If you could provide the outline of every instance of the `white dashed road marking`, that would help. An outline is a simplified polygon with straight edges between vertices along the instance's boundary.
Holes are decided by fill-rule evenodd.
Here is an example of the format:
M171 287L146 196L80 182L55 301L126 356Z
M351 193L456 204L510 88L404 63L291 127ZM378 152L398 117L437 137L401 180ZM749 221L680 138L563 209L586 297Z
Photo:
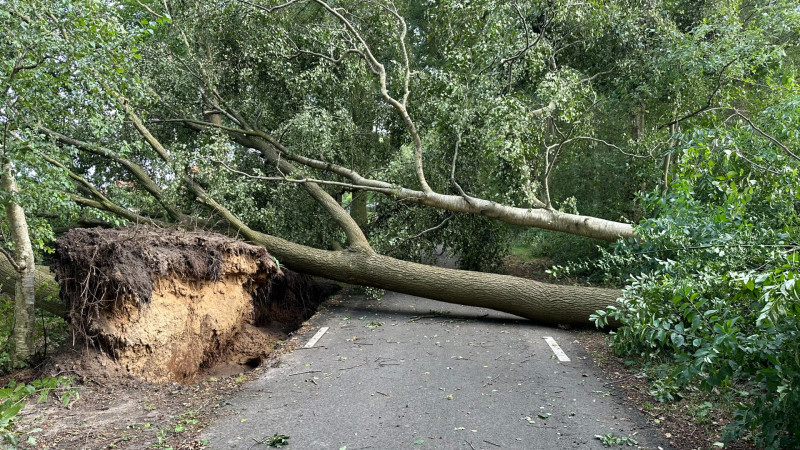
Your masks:
M324 334L328 331L329 327L323 327L319 329L319 330L304 346L304 348L310 348L314 346Z
M554 354L558 357L559 361L565 362L569 362L570 360L564 352L552 337L546 336L548 337L543 337L552 350Z

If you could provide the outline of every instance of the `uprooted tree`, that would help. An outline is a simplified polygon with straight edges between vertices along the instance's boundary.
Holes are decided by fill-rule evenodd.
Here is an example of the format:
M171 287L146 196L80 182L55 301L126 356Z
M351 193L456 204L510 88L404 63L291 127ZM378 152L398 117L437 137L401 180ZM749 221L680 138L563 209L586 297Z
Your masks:
M463 251L493 244L474 238L505 224L535 227L610 241L636 238L631 224L599 217L637 216L632 199L638 190L668 187L675 158L672 138L695 120L736 120L734 104L739 83L781 45L758 33L756 6L746 15L709 1L693 15L667 1L661 9L613 2L601 5L569 2L443 2L439 4L301 1L264 5L254 2L136 2L117 8L85 0L76 9L54 0L46 14L20 2L8 2L7 22L37 24L63 45L54 53L36 53L36 49L12 48L17 76L5 109L8 138L37 158L36 163L72 180L62 191L90 219L222 230L267 247L283 264L300 271L342 281L394 290L444 301L491 308L550 323L586 323L591 313L615 302L617 290L545 284L503 275L438 268L382 255L376 249L413 259L436 244ZM597 216L578 214L574 186L593 183ZM376 210L374 221L365 224L364 212L369 201ZM343 240L344 250L321 250ZM91 11L93 21L72 20ZM349 210L342 204L354 192ZM662 69L680 67L665 77ZM726 26L739 19L739 28Z

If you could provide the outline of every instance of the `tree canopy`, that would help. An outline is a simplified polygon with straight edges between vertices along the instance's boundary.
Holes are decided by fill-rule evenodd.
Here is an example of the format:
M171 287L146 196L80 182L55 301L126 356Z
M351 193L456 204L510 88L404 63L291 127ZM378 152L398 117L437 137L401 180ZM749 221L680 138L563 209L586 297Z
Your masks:
M55 228L79 223L113 225L135 223L221 230L264 245L283 262L310 273L452 301L481 304L544 320L583 322L597 309L596 321L620 325L616 346L623 353L675 354L682 367L669 377L679 386L705 376L710 389L747 377L758 395L777 389L780 395L762 397L742 413L740 435L753 411L769 418L758 423L769 446L799 433L779 417L798 403L796 365L764 349L798 341L800 317L795 289L800 123L800 89L797 82L800 7L792 0L767 2L663 0L529 1L464 0L372 2L305 0L273 1L45 1L0 0L2 98L0 106L4 153L21 188L18 193L2 192L31 213L33 242L44 252ZM586 237L576 245L603 245L604 257L586 265L625 289L622 302L607 311L620 291L567 289L468 272L439 272L407 262L428 260L439 245L459 255L462 269L492 270L522 226ZM554 272L577 270L576 264Z

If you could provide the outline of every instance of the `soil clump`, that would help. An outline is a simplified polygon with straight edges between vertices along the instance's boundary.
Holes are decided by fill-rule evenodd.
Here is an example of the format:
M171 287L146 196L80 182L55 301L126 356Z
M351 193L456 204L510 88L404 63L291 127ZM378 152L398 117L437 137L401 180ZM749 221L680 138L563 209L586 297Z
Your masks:
M80 359L59 362L70 365L69 370L93 378L133 377L144 381L189 383L221 364L240 370L239 366L256 367L286 335L314 313L322 300L339 289L337 285L316 282L310 277L280 266L264 247L255 246L219 234L137 226L123 229L72 229L58 240L51 267L56 276L74 334L73 346L82 346Z

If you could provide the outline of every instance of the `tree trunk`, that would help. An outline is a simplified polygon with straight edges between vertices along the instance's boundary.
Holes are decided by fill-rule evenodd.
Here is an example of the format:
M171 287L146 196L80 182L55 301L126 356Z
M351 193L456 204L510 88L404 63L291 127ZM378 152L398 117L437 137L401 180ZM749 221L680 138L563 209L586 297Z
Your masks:
M12 200L5 205L7 219L12 241L15 247L14 259L17 266L15 279L15 297L14 322L11 339L12 346L11 359L12 366L16 366L28 360L34 354L35 310L35 267L33 250L28 231L27 221L22 207ZM2 189L9 195L19 192L12 172L10 165L6 160L2 180Z
M36 307L56 316L61 317L66 317L66 310L64 305L59 299L59 287L48 267L44 266L36 266L34 281L35 287L36 303ZM14 280L17 275L17 273L13 266L4 258L0 258L0 291L14 298L16 294L15 283L10 283L6 280Z
M346 250L342 251L329 251L314 249L250 230L244 234L250 241L265 246L281 263L294 270L343 282L376 287L451 303L487 308L510 313L542 323L590 325L589 316L597 310L612 305L621 294L620 290L575 286L552 285L518 277L442 268L404 261L372 253Z
M571 324L586 325L590 324L589 316L597 310L613 305L621 294L620 290L586 287L553 285L511 276L449 269L408 262L377 254L370 249L348 249L341 251L327 251L308 247L253 230L210 196L198 185L188 180L187 186L197 195L198 200L213 209L246 239L255 244L262 245L283 264L294 270L339 281L381 288L446 302L487 308L510 313L539 322L554 324Z
M353 191L350 206L350 215L361 230L367 229L368 221L368 212L367 207L368 193L365 191Z

